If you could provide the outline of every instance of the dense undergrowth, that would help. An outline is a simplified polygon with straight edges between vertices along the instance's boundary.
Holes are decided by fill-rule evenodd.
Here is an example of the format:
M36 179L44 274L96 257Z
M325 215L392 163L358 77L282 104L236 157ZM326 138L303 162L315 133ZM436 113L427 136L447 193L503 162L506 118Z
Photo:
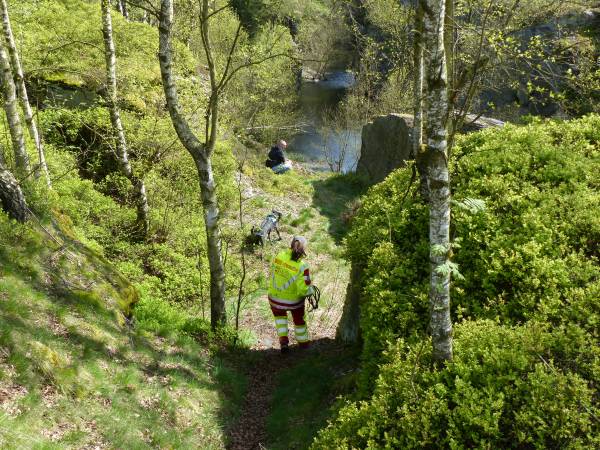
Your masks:
M430 341L426 338L428 310L428 274L427 209L417 197L417 185L410 185L411 168L398 170L366 194L347 240L347 254L363 269L362 326L364 345L359 400L342 408L337 419L317 438L314 448L464 448L592 448L599 445L598 392L600 361L598 322L600 315L600 271L598 248L600 240L600 200L598 174L600 167L600 117L592 116L568 122L537 122L474 134L460 139L451 161L454 213L452 230L453 258L452 316L455 323L455 357L444 369L431 369Z

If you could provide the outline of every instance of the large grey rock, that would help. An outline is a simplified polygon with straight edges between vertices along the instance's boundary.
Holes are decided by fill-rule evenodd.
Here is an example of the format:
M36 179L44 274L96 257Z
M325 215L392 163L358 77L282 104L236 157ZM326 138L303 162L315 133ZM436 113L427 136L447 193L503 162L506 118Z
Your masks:
M409 129L406 122L400 114L389 114L385 116L378 116L372 121L363 126L362 133L361 155L357 167L357 173L367 178L372 184L380 182L395 169L402 166L410 158L411 148Z

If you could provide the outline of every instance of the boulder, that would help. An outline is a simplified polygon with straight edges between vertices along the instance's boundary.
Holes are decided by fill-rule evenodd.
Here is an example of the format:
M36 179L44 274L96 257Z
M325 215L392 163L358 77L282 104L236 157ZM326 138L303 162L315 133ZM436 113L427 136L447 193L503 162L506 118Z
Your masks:
M403 116L399 114L389 114L385 116L379 116L363 126L360 158L357 167L357 173L365 177L373 184L383 181L393 170L403 165L410 158L411 150L411 143L409 129Z

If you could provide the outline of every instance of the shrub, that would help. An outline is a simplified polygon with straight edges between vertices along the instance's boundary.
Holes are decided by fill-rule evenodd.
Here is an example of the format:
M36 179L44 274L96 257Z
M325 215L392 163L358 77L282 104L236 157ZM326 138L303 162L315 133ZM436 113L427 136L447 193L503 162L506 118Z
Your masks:
M600 235L599 151L600 133L600 116L590 116L573 122L535 122L522 127L510 126L460 137L451 164L453 187L453 220L451 232L454 246L454 260L464 278L454 280L452 287L452 314L455 322L465 318L491 318L511 325L534 320L560 326L573 324L597 339L600 313L600 267L598 263ZM346 242L347 254L362 270L362 326L364 341L362 385L368 392L375 378L378 364L385 361L381 354L388 344L400 338L413 343L426 332L428 321L429 252L428 235L428 209L418 198L416 182L410 185L411 169L396 170L382 183L373 187L364 198Z
M600 444L600 426L597 420L599 411L594 398L598 377L591 383L562 364L574 354L590 353L590 347L577 347L582 343L571 339L567 331L537 324L510 327L485 320L463 322L455 328L455 358L443 370L431 370L431 344L425 339L420 345L410 346L401 341L388 352L389 362L382 367L372 398L368 401L350 403L342 408L336 420L320 433L313 445L313 449L352 448L595 448ZM598 374L600 352L597 347L591 351L594 355L594 371Z

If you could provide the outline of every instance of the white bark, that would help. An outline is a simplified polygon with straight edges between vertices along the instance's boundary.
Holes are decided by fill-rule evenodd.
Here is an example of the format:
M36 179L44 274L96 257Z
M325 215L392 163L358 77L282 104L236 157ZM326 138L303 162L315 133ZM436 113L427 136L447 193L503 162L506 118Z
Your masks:
M110 9L110 0L101 0L101 6L103 22L103 30L105 51L107 86L107 93L106 100L109 108L112 127L116 142L117 152L117 156L122 174L129 179L135 191L137 212L137 222L138 228L144 237L147 236L149 229L149 209L146 192L145 185L142 179L135 176L128 158L128 154L127 143L121 119L118 104L117 79L116 76L116 54L112 28L112 19Z
M32 109L29 100L25 83L24 75L11 27L7 3L7 0L0 0L0 4L3 30L14 79L18 95L20 99L25 121L27 125L30 135L36 146L39 160L39 167L44 173L48 188L51 188L51 181L46 162L43 146L34 117Z
M129 19L129 15L127 5L125 0L116 0L117 2L117 6L119 11L127 21Z
M446 123L448 107L446 61L444 41L445 0L421 0L424 12L425 61L426 95L425 103L426 119L425 131L427 142L426 155L428 188L430 197L430 254L431 268L430 291L431 327L434 361L440 362L452 359L452 326L450 314L450 273L449 269L450 243L449 235L450 221L450 185L447 156L447 134Z
M198 173L204 214L211 282L211 324L213 329L226 323L225 302L225 273L222 256L219 223L220 214L217 203L216 190L212 170L211 155L216 138L216 126L217 116L215 110L211 118L212 128L207 135L207 143L202 143L192 130L188 122L182 114L179 107L177 90L172 72L172 61L171 38L173 15L173 5L172 0L162 0L159 28L159 60L163 85L169 112L173 125L180 140L195 161ZM216 105L216 97L212 96L209 103Z
M30 171L30 165L29 156L27 152L17 102L16 88L14 83L12 71L5 46L4 42L0 42L0 76L2 84L4 97L4 108L6 113L12 144L17 172L22 176L28 175Z

